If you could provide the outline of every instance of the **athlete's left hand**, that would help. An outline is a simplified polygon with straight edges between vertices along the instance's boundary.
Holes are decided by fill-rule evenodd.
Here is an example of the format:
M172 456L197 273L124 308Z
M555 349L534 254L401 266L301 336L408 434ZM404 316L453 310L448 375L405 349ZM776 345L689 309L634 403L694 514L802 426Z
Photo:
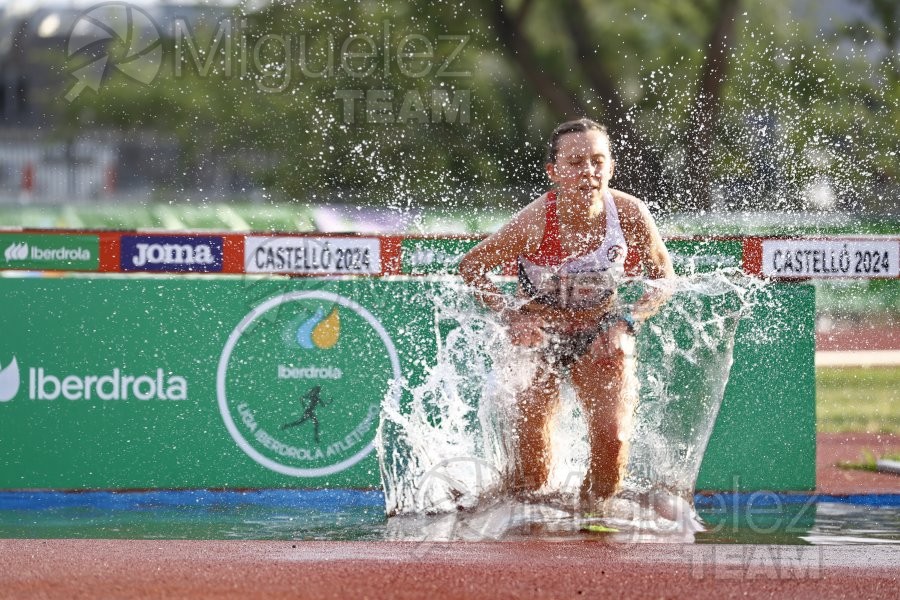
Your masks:
M634 353L635 341L633 334L630 333L628 325L623 321L616 321L601 335L599 335L592 346L592 353L595 359L609 361L620 361Z

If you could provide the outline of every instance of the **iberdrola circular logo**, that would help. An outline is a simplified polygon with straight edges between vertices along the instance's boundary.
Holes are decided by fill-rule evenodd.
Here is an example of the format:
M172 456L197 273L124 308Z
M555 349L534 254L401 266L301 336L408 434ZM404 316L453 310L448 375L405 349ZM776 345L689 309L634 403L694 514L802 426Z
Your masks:
M226 427L238 446L256 462L276 472L297 477L320 477L343 471L360 461L373 450L382 400L389 394L398 394L401 375L396 349L385 328L367 309L345 297L325 290L289 292L269 299L249 312L231 333L220 357L217 374L217 394L220 411Z

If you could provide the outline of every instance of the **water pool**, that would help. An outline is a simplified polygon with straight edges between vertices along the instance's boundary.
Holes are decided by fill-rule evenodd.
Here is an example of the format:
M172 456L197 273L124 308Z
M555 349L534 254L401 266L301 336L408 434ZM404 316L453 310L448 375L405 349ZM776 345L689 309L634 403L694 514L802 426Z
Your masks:
M549 539L572 539L598 537L596 532L585 531L584 522L545 507L507 503L478 514L423 516L384 519L384 499L380 491L338 490L275 490L229 491L190 490L186 491L90 492L0 492L0 538L28 538L314 540L372 541L376 540L437 541L459 539L511 540L537 536ZM688 535L662 532L623 532L606 536L615 541L693 541L699 543L806 544L867 544L900 543L900 494L849 495L845 496L761 493L696 495L694 505L707 530Z

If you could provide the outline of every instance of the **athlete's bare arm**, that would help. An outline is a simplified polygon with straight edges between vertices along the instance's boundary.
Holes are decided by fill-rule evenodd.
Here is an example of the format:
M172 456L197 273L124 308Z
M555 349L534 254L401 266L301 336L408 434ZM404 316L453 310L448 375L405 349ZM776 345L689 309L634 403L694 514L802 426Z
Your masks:
M527 346L536 346L543 343L545 334L542 329L545 321L539 316L512 310L507 300L487 275L497 267L514 262L518 256L536 251L542 239L545 219L545 197L541 196L527 206L499 231L485 239L462 258L459 267L459 271L465 282L476 290L476 296L480 302L489 308L501 314L507 326L507 331L513 344Z
M497 267L514 262L518 256L535 251L540 245L544 227L544 195L532 202L518 213L499 231L486 238L464 256L459 265L459 272L465 282L476 290L477 297L487 307L499 312L508 307L507 303L498 289L489 278L488 274Z
M651 279L672 279L675 275L670 257L653 218L645 204L640 199L612 189L618 207L620 208L621 222L628 246L636 250L645 276ZM671 290L666 286L650 287L635 304L633 311L634 318L640 322L655 314L671 295Z

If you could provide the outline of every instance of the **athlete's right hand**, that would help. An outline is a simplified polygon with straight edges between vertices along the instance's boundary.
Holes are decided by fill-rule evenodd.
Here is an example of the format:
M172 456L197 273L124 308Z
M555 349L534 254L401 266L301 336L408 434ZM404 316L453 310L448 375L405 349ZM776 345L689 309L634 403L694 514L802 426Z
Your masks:
M514 345L529 347L535 347L543 345L545 341L545 333L542 328L543 320L527 313L515 313L505 318L507 332L511 342Z

